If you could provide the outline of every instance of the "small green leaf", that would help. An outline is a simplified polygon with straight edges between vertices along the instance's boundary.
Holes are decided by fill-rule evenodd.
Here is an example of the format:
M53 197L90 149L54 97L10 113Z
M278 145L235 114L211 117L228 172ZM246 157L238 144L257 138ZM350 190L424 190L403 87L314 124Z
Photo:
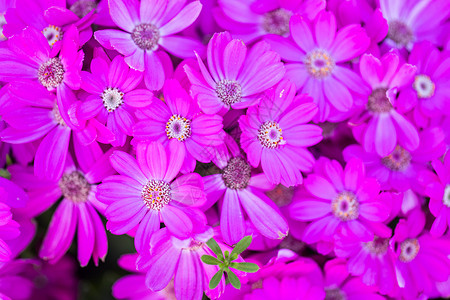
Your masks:
M221 279L222 279L223 274L223 270L219 270L211 279L209 284L209 288L212 289L216 288L219 284Z
M222 262L220 261L216 258L212 256L208 255L203 255L201 258L201 259L205 264L212 265L218 265Z
M225 259L226 260L228 261L229 257L229 251L226 250L224 253Z
M230 259L230 261L233 261L237 259L238 258L238 254L234 253L232 253Z
M1 177L5 178L9 180L11 179L11 175L7 169L0 169L0 177Z
M227 272L228 276L228 278L230 282L234 288L239 289L241 288L241 284L239 279L232 271L228 271L230 272Z
M232 251L232 254L235 254L234 253L239 255L240 254L245 250L248 248L252 241L252 236L246 236L240 240L236 245Z
M259 266L253 263L250 263L244 262L242 263L233 263L229 266L232 268L248 273L254 273L258 271L259 270Z
M221 260L223 260L223 255L222 251L220 247L217 243L212 237L211 239L206 242L206 243L211 250L216 254L218 259Z

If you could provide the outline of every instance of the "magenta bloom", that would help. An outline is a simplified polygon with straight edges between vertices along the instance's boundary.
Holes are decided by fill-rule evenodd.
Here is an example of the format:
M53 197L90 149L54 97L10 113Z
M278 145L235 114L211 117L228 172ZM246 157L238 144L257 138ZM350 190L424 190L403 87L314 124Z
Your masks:
M243 207L250 220L256 229L264 236L273 239L282 239L288 234L288 225L271 199L266 196L263 192L273 188L273 185L269 183L263 173L252 176L252 169L245 159L240 156L238 147L228 134L225 139L225 144L218 147L215 160L213 160L217 167L221 169L221 174L217 174L204 177L205 186L205 190L208 200L208 207L212 205L217 201L222 198L220 224L222 235L226 243L231 245L236 243L244 237L246 230L244 223L244 215L241 207Z
M254 167L258 167L260 162L263 170L270 182L274 184L281 183L286 186L294 186L302 183L303 179L301 171L307 172L311 171L315 160L313 155L305 148L316 144L322 140L322 129L317 125L307 124L316 114L318 110L316 104L309 102L303 103L302 99L294 99L295 91L295 85L286 79L265 94L258 106L249 107L246 115L240 117L239 122L242 133L240 141L243 149L247 154L249 163Z
M118 55L111 61L108 57L102 50L98 50L98 55L91 61L91 73L83 71L81 72L82 81L81 88L90 94L79 106L77 110L77 115L80 123L95 117L101 124L106 124L107 128L114 134L116 140L112 142L112 146L124 146L127 136L132 135L132 128L135 122L135 110L141 108L148 107L152 102L153 95L149 90L143 89L136 89L142 80L143 73L129 68L122 56Z
M209 282L213 275L219 270L218 266L204 264L200 259L202 255L207 255L216 256L205 244L209 239L213 237L213 231L211 228L206 231L181 240L171 235L167 229L164 228L154 233L151 239L151 248L149 252L141 253L137 261L137 266L138 270L147 270L145 282L147 287L153 291L160 291L168 285L172 278L174 278L174 287L176 299L201 299L203 292L209 297L216 300L223 292L225 285L224 277L215 289L209 289ZM223 249L230 251L228 247L222 245Z
M185 155L182 172L193 172L196 165L197 160L204 163L210 162L212 151L208 151L208 147L213 147L223 143L222 124L222 116L203 114L196 103L181 86L178 81L170 79L166 81L164 88L164 98L165 102L155 99L150 109L141 111L143 119L134 126L134 131L133 135L136 139L141 140L159 141L166 146L171 139L176 140L185 150Z
M386 190L393 189L402 192L412 188L417 192L419 187L418 177L420 173L428 168L428 163L432 160L436 159L444 154L446 147L444 140L445 136L444 133L440 127L431 127L424 130L420 133L420 143L418 148L413 151L409 151L398 144L393 151L389 155L382 157L375 153L366 152L361 145L351 145L344 149L343 154L346 162L355 156L364 162L368 176L376 178L381 185L382 189Z
M416 128L402 115L396 109L396 98L397 90L406 85L411 83L417 68L409 64L401 64L398 56L394 51L384 54L381 60L369 54L364 54L361 59L360 64L360 70L363 78L370 86L372 91L368 98L364 111L359 115L350 120L350 124L355 125L353 132L356 138L364 147L367 152L375 152L381 156L386 156L390 154L398 144L409 151L415 150L419 145L419 137Z
M78 260L82 266L86 266L92 256L94 263L98 266L98 259L104 260L107 253L107 238L103 224L97 212L104 212L105 206L96 199L96 184L106 176L115 173L108 161L110 152L103 154L99 146L94 144L98 147L91 147L89 154L78 151L78 162L81 167L77 168L69 156L67 159L63 174L60 181L40 180L33 175L31 168L17 165L10 166L8 170L12 175L12 180L21 185L28 192L30 199L26 206L17 211L21 214L30 217L34 217L39 215L55 203L62 195L63 199L59 203L53 216L39 253L40 257L53 263L60 260L70 247L76 231L78 238Z
M253 0L247 1L225 0L218 0L219 7L214 12L214 16L217 23L224 29L229 31L235 37L242 38L246 43L268 34L275 34L283 36L289 35L289 21L292 15L297 14L302 14L306 15L308 19L314 19L317 14L327 6L325 0L303 0L299 1L271 0L261 0L257 1Z
M202 6L200 1L194 1L186 5L184 1L173 3L167 0L158 1L152 0L135 1L109 0L109 8L112 19L117 26L124 31L114 29L98 30L94 35L101 45L108 49L113 49L125 56L125 62L132 68L144 72L145 83L150 90L159 90L163 85L165 79L163 65L157 50L161 47L177 57L186 58L194 56L194 50L200 51L203 47L200 42L190 38L173 35L182 31L194 22L200 13Z
M348 25L336 32L336 22L335 17L331 12L321 11L313 23L300 16L293 16L290 21L290 33L293 40L274 35L269 35L265 39L272 47L286 62L286 77L295 83L298 90L311 96L319 107L318 121L322 122L332 117L332 112L347 112L353 107L354 93L362 95L367 94L367 89L362 83L360 76L351 70L343 66L344 63L362 54L370 44L370 40L360 25Z
M214 34L208 44L207 53L208 70L199 56L197 56L200 72L186 65L185 70L192 85L191 92L195 100L197 100L201 109L206 113L211 114L219 113L224 114L229 108L238 109L247 108L259 102L260 94L278 83L284 75L284 67L280 60L279 55L272 51L267 43L261 42L256 44L247 52L247 47L241 40L233 39L228 32L223 32Z
M137 226L135 241L136 248L139 253L147 251L150 244L150 238L160 227L162 221L175 237L185 238L191 234L194 229L193 222L206 223L205 217L199 210L192 208L203 204L206 199L203 189L203 181L200 175L193 173L186 174L174 180L180 170L184 160L184 147L173 140L165 149L160 142L138 144L136 151L137 161L130 155L121 151L115 151L110 158L112 166L121 175L114 175L104 179L102 184L98 188L97 197L108 206L105 213L108 220L107 228L115 234L125 234Z
M431 293L435 287L435 283L447 281L450 274L450 262L448 257L450 254L450 241L446 238L437 239L432 237L427 233L423 231L425 223L425 216L419 208L411 212L406 220L402 218L397 225L393 239L396 244L396 259L395 263L397 275L398 283L401 289L401 293L404 298L411 299L417 299L417 294L423 291L426 294Z
M30 299L31 294L33 286L33 282L29 279L28 279L24 273L31 263L30 260L21 259L17 259L6 263L0 263L0 299L5 300L26 300Z
M4 16L6 12L9 8L13 8L15 5L16 0L2 0L0 4L0 45L1 43L1 42L7 40L3 32L3 28L6 23L5 16Z
M389 217L390 207L387 203L383 202L379 196L380 188L379 184L374 178L366 178L364 165L361 160L354 158L349 161L344 170L338 162L323 159L322 163L317 165L316 172L308 176L304 182L305 189L310 193L309 197L297 197L291 205L291 217L297 220L311 222L306 228L303 235L303 241L310 244L321 241L332 242L336 233L341 233L346 236L354 236L364 242L372 241L375 234L385 237L389 236L391 230L382 223Z

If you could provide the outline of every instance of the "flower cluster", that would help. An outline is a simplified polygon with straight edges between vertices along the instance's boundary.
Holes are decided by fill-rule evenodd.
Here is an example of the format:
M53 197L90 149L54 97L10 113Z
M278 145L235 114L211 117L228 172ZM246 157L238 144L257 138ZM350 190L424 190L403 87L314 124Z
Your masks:
M112 264L132 273L117 280L110 289L116 299L314 299L420 299L450 297L450 145L450 0L73 0L0 0L0 299L75 299L77 280L72 255L83 269L92 263L101 274L107 254L120 252L111 241L114 234L133 242L133 248Z

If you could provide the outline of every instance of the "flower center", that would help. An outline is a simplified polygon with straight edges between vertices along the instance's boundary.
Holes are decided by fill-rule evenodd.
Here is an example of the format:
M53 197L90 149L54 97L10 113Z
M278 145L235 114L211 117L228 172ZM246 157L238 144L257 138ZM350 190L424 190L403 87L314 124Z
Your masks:
M176 114L177 115L172 115L172 116L166 124L166 128L165 130L167 135L169 139L175 138L179 141L183 141L190 137L191 135L191 121Z
M385 254L388 248L389 244L389 239L382 238L377 236L375 236L373 241L372 241L365 243L364 244L365 248L370 252L377 255L381 255Z
M258 133L257 137L263 147L271 149L277 148L279 145L283 145L287 143L286 142L283 138L282 134L282 130L277 122L267 121L261 125L258 131Z
M55 88L59 86L62 82L64 78L65 71L60 59L57 57L55 57L50 59L39 67L38 74L38 79L43 86L47 88Z
M102 101L104 106L108 112L112 112L122 105L124 103L123 99L124 93L119 90L118 88L113 88L109 87L105 89L101 95Z
M49 44L49 45L53 46L57 41L62 40L63 36L63 32L61 28L53 25L49 25L42 30L43 35L45 36Z
M370 111L376 113L383 113L388 112L393 108L392 104L386 94L387 90L386 88L376 88L376 89L372 91L371 96L370 94L368 98L367 109Z
M338 288L333 288L335 289L326 289L326 295L325 300L343 300L347 299L347 298L343 292Z
M73 4L70 8L71 11L80 18L82 18L92 11L92 10L96 9L97 5L95 1L96 0L79 0Z
M8 39L4 36L3 31L3 27L6 23L6 21L5 16L4 18L5 13L0 13L0 41L2 41Z
M59 108L57 104L55 104L52 110L52 115L54 119L54 120L57 124L61 126L66 127L67 125L61 115Z
M420 249L420 245L417 239L407 239L400 244L400 247L401 251L399 259L403 262L409 262L413 260L417 255Z
M234 157L229 160L227 165L222 171L222 176L225 186L231 189L245 189L247 186L251 177L251 169L249 164L245 162L242 158L238 157Z
M410 165L411 157L410 153L402 147L398 145L397 145L393 151L392 153L387 156L382 158L382 162L385 166L394 171L403 171Z
M448 207L450 207L450 184L447 184L445 188L443 199L443 204L447 206Z
M148 24L144 23L136 26L131 34L132 39L135 44L140 48L144 50L156 50L158 46L158 42L160 38L160 34L159 30L156 26L152 24Z
M333 199L331 204L332 206L332 211L335 216L339 218L343 221L347 221L357 219L359 215L359 203L356 197L352 192L348 191L343 191L334 199Z
M147 207L154 210L158 210L162 209L165 205L169 203L171 199L171 189L169 184L162 180L151 180L143 187L142 194L142 198Z
M240 102L242 96L242 92L240 84L235 81L225 79L220 81L216 84L216 88L215 91L217 95L221 100L224 104L229 105Z
M316 49L307 54L304 63L309 74L317 79L321 79L326 77L330 75L335 66L335 62L328 53L320 49Z
M202 247L203 247L204 243L196 241L192 239L189 246L182 249L185 249L183 250L195 251Z
M59 181L59 186L64 197L71 200L76 203L86 202L88 198L89 193L91 189L91 186L85 178L83 174L77 171L74 171L70 173L65 173Z
M433 81L431 80L429 76L425 75L416 75L415 78L413 85L413 88L416 90L418 98L429 98L433 96L435 91L435 85Z
M283 36L289 32L289 23L292 13L281 8L269 12L265 14L263 18L262 25L263 29L268 33L275 34Z
M400 21L395 20L390 22L389 21L389 26L388 33L387 37L393 41L398 45L406 46L408 44L412 41L414 37L412 31L407 25Z

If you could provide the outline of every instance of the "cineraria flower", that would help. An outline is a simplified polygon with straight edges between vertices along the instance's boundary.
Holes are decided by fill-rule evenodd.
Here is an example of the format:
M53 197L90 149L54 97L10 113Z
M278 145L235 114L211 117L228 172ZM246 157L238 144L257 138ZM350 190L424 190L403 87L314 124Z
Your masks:
M413 1L405 0L399 0L395 1L387 0L380 0L379 5L384 17L388 21L389 27L387 43L390 47L404 48L411 50L414 43L418 41L427 40L431 41L435 45L443 45L443 33L445 29L443 22L447 17L450 10L450 2L446 0L439 0L429 1L417 0Z
M213 147L223 143L222 126L222 117L215 115L202 114L197 104L180 85L178 81L172 79L166 81L164 87L164 98L165 102L155 99L150 109L144 110L140 112L143 119L134 126L133 135L136 139L141 140L160 141L163 145L167 145L169 141L173 139L181 144L185 149L186 156L183 163L182 171L193 172L196 165L196 160L205 163L211 162L211 151L206 150L210 147Z
M203 189L203 181L200 175L192 173L181 176L174 180L179 172L184 160L184 147L175 141L171 141L165 149L160 142L146 143L138 143L136 151L137 161L130 155L121 151L115 151L110 158L111 164L120 175L114 175L106 178L98 188L97 198L108 206L105 213L108 220L107 227L113 234L125 234L137 226L135 241L136 248L139 253L147 251L149 246L152 234L158 230L162 221L171 233L178 238L186 238L195 230L193 222L206 223L206 219L202 213L193 207L202 205L206 199Z
M30 199L26 206L18 211L23 215L34 217L39 215L55 203L62 196L62 200L58 205L52 219L40 250L39 255L42 259L55 263L61 259L70 247L76 231L78 238L78 259L82 267L86 266L92 256L94 263L98 266L98 259L104 260L107 253L107 239L105 229L97 211L104 212L105 206L98 201L95 195L96 191L96 184L114 171L109 164L109 158L110 152L103 154L99 146L94 144L98 147L91 147L89 154L82 151L77 151L77 156L80 167L76 167L70 156L66 160L63 176L58 181L40 180L34 176L30 167L15 165L8 167L13 181L22 185L29 194Z
M240 117L239 122L242 132L240 140L242 148L247 154L249 163L254 167L258 167L260 162L263 170L270 182L274 184L282 184L286 186L292 186L301 184L303 180L301 171L307 172L311 171L315 161L313 155L305 148L316 144L322 140L322 129L317 125L307 124L316 114L318 110L316 105L310 102L303 103L302 99L294 99L295 91L295 85L287 80L283 80L276 87L266 92L258 106L249 107L246 115Z
M219 26L231 32L234 37L242 38L245 42L249 42L262 36L269 34L275 34L285 36L289 35L289 21L292 15L297 14L305 14L310 19L314 19L317 14L326 7L326 0L307 0L299 1L267 0L257 1L253 0L247 1L225 0L218 0L218 7L214 12L215 19Z
M318 165L321 169L310 175L304 180L304 188L310 193L309 197L296 198L291 205L291 217L297 220L311 222L306 228L303 235L303 241L310 244L322 241L333 242L336 233L342 232L346 236L355 236L365 243L374 239L374 234L388 237L391 230L381 223L389 217L390 206L379 197L380 187L378 182L373 178L366 178L364 165L361 160L354 158L347 163L345 169L336 161L322 159L323 163Z
M450 241L446 238L435 239L431 237L427 232L422 232L425 224L425 216L419 208L411 212L406 219L401 219L396 227L393 239L396 243L396 259L395 263L398 283L401 288L401 293L404 298L411 299L416 299L419 292L429 293L434 289L436 282L442 282L447 280L450 274Z
M290 32L294 43L289 39L274 35L269 35L265 39L272 47L286 62L286 77L296 84L297 90L311 95L319 109L318 121L322 122L329 119L332 111L347 112L353 107L353 93L364 95L368 93L367 89L362 82L361 77L351 70L343 66L344 63L362 54L370 44L370 40L359 24L348 25L336 32L336 22L335 17L331 12L321 11L313 23L300 16L293 16L290 21Z
M30 260L21 259L17 259L6 263L0 263L0 299L9 300L26 300L30 299L31 293L33 286L33 282L24 275L24 271L28 268L30 264Z
M111 17L115 24L124 31L109 29L96 31L94 35L101 45L108 49L113 49L125 56L125 62L132 68L144 72L145 83L150 90L159 90L163 85L165 79L163 65L157 50L161 47L177 57L186 58L194 56L194 50L201 50L203 46L200 42L190 38L173 35L185 29L195 21L201 11L202 5L198 0L185 5L185 0L175 3L165 0L158 1L152 0L142 0L140 4L136 1L109 0L109 8Z
M209 289L209 281L218 270L220 266L204 264L200 259L202 255L209 255L214 256L214 252L206 246L206 242L213 237L213 230L210 228L204 232L199 233L185 239L179 239L171 235L168 229L164 228L154 233L150 241L151 247L150 251L141 253L137 261L137 266L138 270L147 270L145 282L147 287L153 291L159 291L166 287L172 278L174 278L174 288L176 299L201 299L204 291L209 298L216 299L223 293L225 285L225 281L223 277L218 286L214 289ZM229 251L231 250L222 243L221 247Z
M239 241L244 237L246 229L244 225L244 215L241 207L243 207L250 220L257 230L264 236L273 239L282 239L287 235L289 227L277 208L270 199L264 193L264 191L271 190L274 186L268 182L264 173L253 175L251 167L244 158L239 155L239 148L232 138L226 134L224 145L218 146L216 156L213 160L217 167L221 169L221 173L204 177L205 189L208 200L207 207L209 207L222 198L220 224L222 236L227 244L233 245Z
M426 124L427 119L450 114L450 105L448 99L450 79L450 58L447 54L439 52L439 50L430 43L425 41L415 44L409 56L408 62L417 67L417 74L415 75L413 84L400 89L397 105L399 109L405 112L414 108L414 118L417 124Z
M92 10L96 13L95 18L93 23L99 25L104 26L111 27L115 26L114 22L113 22L109 13L108 0L67 0L67 4L70 10L71 11L80 18L87 16Z
M445 136L444 133L440 127L430 127L420 133L420 143L418 148L413 151L409 151L399 145L387 156L382 157L375 153L367 152L359 145L351 145L344 149L342 153L346 162L355 156L364 162L368 176L376 178L384 190L394 189L398 191L405 191L412 188L413 190L417 191L419 187L418 176L420 172L428 168L428 162L439 157L444 154L446 147L444 140Z
M54 46L57 42L62 40L71 26L75 26L80 35L80 44L82 45L88 41L92 35L92 30L91 25L95 18L94 11L82 17L77 16L74 12L66 8L66 1L60 0L53 1L35 0L16 0L15 8L9 9L4 17L6 21L3 33L8 38L18 34L24 29L28 27L33 27L42 33L50 46Z
M77 117L81 120L88 120L95 117L100 123L105 124L110 131L114 133L115 139L112 143L113 146L124 146L128 134L132 136L132 128L135 122L134 111L139 108L148 107L152 102L153 95L149 90L143 89L136 89L141 82L143 76L142 72L136 71L129 68L122 56L118 55L111 61L105 53L98 55L91 62L91 73L83 71L81 72L82 81L81 88L91 94L79 106L77 110Z
M416 71L416 67L409 64L401 64L398 55L391 51L382 56L381 60L369 54L364 54L361 59L360 64L360 70L363 78L370 86L372 91L367 100L366 106L361 114L354 117L349 123L355 126L353 129L354 136L364 147L367 152L375 152L381 156L386 156L390 154L398 144L409 151L415 150L419 145L419 137L416 128L402 115L396 109L396 98L397 90L411 82Z
M214 35L208 43L207 52L207 56L208 70L199 56L197 56L200 72L186 65L185 70L192 85L191 92L193 96L198 102L200 107L205 113L212 114L219 113L224 114L229 108L238 109L246 108L256 104L259 101L261 93L278 83L284 75L285 71L278 54L271 50L268 44L264 42L260 42L256 44L247 52L247 47L241 40L233 39L228 32L222 32Z

